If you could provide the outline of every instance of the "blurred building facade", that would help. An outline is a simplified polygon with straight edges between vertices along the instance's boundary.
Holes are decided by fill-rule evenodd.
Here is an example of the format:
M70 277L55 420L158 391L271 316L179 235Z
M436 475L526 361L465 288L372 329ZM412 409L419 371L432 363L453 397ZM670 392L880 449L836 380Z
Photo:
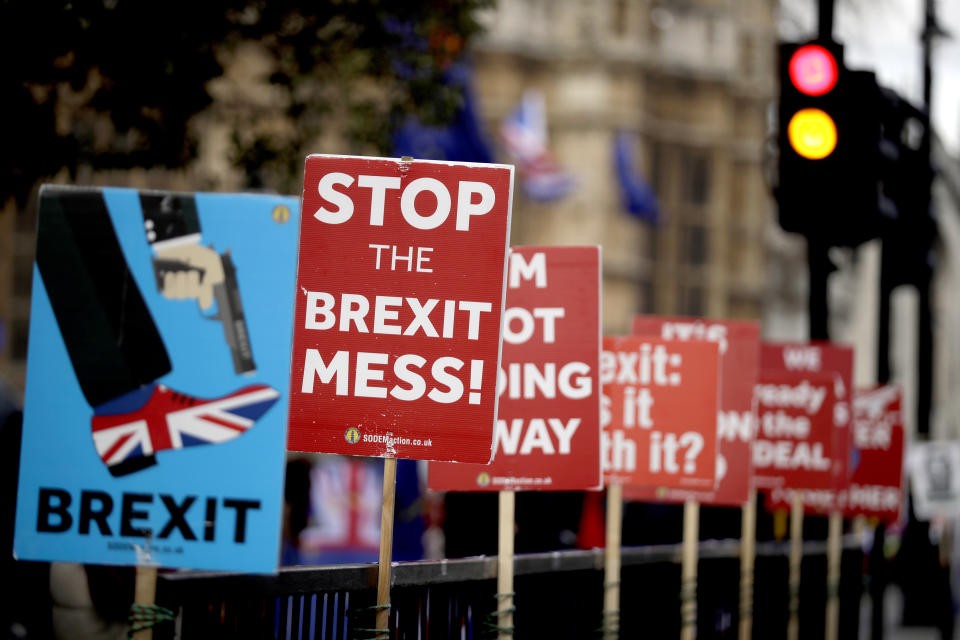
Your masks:
M776 231L769 191L764 178L767 110L774 97L775 0L501 0L484 16L489 30L473 52L474 84L485 127L491 137L527 89L538 89L545 97L551 150L562 167L576 176L578 186L569 196L551 204L532 202L517 192L512 237L513 244L601 244L604 258L604 330L611 333L627 332L631 316L637 312L762 319L776 309L788 325L803 309L802 284L788 258L792 244ZM254 45L237 50L223 77L210 85L215 104L194 123L201 135L197 161L185 170L95 173L81 169L77 177L58 176L54 182L188 190L238 190L245 183L240 169L230 163L230 137L242 110L257 112L256 125L283 135L286 126L267 84L272 64ZM18 207L10 202L0 218L0 378L23 393L37 202ZM623 207L614 162L614 139L620 130L631 135L640 170L657 195L661 215L657 224L630 216ZM356 152L333 132L316 146L321 152ZM802 272L803 248L795 252ZM770 253L769 245L787 244Z
M501 0L487 18L488 30L475 55L476 88L490 129L512 110L525 90L533 87L545 95L551 148L560 164L578 177L578 187L568 198L547 205L516 197L512 243L517 244L602 244L604 257L604 329L610 333L627 332L633 313L651 313L762 319L767 294L767 254L773 206L764 176L767 109L774 97L775 3L771 0L692 0L674 3L649 0ZM614 139L619 130L633 134L642 171L657 195L661 211L658 225L631 217L622 207L613 158Z

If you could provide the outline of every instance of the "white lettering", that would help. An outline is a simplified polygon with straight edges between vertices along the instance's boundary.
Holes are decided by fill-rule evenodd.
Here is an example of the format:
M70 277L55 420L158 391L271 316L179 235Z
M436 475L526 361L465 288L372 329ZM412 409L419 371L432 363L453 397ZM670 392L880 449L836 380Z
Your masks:
M520 285L520 279L529 280L534 278L535 288L545 288L547 285L547 279L545 255L543 252L533 254L529 264L521 253L510 253L509 268L509 288L518 288Z
M369 386L369 381L384 381L384 371L379 369L370 369L370 364L385 365L388 361L388 355L384 353L357 352L354 397L386 398L387 394L386 388L380 387L373 387Z
M470 217L484 215L491 211L495 202L495 194L493 189L488 183L468 181L459 182L456 223L456 229L462 231L469 230ZM478 194L482 197L478 203L473 203L473 194Z
M335 301L331 294L324 292L311 292L307 293L307 298L305 320L305 329L325 330L330 328L335 324L336 317L332 312ZM323 320L319 322L317 320L317 315L323 315ZM316 305L318 301L324 303L320 306Z
M331 204L336 205L336 209L331 210L321 207L313 214L316 219L327 224L340 224L345 222L353 216L354 206L352 199L346 194L336 191L332 186L341 185L348 187L353 184L354 178L346 174L337 172L331 172L323 176L318 183L318 192L321 197Z
M423 396L426 390L426 385L422 376L409 370L411 365L419 369L423 367L426 361L423 357L412 354L399 356L394 364L394 373L401 381L410 385L410 389L404 389L396 384L390 391L390 395L399 400L408 401L416 400Z
M401 334L401 328L396 325L390 325L386 324L386 320L398 320L399 312L395 310L389 310L388 307L397 307L402 305L403 300L401 297L389 296L377 296L375 299L374 324L373 332L377 333L397 335Z
M434 379L440 384L446 386L449 390L442 392L436 388L432 389L428 394L428 397L436 402L446 404L455 402L461 398L463 394L464 388L462 381L457 377L447 372L449 368L459 371L463 366L464 362L457 358L448 356L439 358L433 363L431 371Z
M438 228L449 216L451 205L451 198L447 189L440 181L433 178L424 177L413 180L404 188L401 198L401 212L405 220L413 227L422 230L428 230ZM436 202L435 210L431 214L423 216L416 209L415 202L418 195L424 191L429 191L435 196Z
M348 395L349 361L349 351L338 351L331 360L329 365L325 364L317 349L307 349L305 355L304 370L301 389L301 393L313 393L315 377L319 378L322 384L328 384L336 375L336 395Z
M370 224L376 226L382 226L384 220L385 194L387 189L399 189L401 185L401 179L397 177L382 176L360 175L358 181L358 186L364 188L371 188L371 194Z

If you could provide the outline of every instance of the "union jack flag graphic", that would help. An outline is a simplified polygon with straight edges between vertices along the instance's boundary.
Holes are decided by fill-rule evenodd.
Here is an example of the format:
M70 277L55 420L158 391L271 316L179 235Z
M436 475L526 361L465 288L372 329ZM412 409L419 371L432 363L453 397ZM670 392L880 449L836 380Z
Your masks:
M539 91L528 90L524 94L518 107L505 118L500 127L500 138L507 150L517 161L521 177L521 185L528 197L533 200L546 202L561 199L574 189L576 182L573 176L561 168L548 149L548 139L544 97Z
M213 444L231 440L246 432L278 399L280 392L266 385L251 385L221 398L200 399L173 391L163 385L157 385L147 403L137 410L129 413L94 416L92 422L93 439L98 455L109 468L138 457L149 456L161 451L205 444Z

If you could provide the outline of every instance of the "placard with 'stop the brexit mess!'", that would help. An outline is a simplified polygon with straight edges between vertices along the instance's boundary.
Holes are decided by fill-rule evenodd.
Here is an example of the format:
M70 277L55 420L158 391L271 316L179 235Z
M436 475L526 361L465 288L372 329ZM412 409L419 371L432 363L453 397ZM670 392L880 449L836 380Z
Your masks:
M484 463L491 459L497 387L513 175L512 166L361 157L312 155L306 159L294 318L288 438L289 450L371 456Z

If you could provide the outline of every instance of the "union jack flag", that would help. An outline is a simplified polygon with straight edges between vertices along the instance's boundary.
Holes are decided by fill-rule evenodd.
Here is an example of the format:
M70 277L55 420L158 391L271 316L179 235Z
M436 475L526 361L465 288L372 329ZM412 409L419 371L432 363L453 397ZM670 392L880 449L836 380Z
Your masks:
M135 411L121 414L93 416L92 428L95 447L103 462L111 467L137 457L148 456L163 450L223 442L237 437L249 429L278 399L279 392L265 385L252 385L220 398L205 400L175 392L162 385L157 385L147 403Z
M527 196L534 200L545 201L557 200L567 195L575 187L575 181L572 175L562 169L549 152L548 146L544 100L542 94L532 89L524 93L519 106L505 118L500 127L500 137L507 150L517 161L521 177L521 184Z

